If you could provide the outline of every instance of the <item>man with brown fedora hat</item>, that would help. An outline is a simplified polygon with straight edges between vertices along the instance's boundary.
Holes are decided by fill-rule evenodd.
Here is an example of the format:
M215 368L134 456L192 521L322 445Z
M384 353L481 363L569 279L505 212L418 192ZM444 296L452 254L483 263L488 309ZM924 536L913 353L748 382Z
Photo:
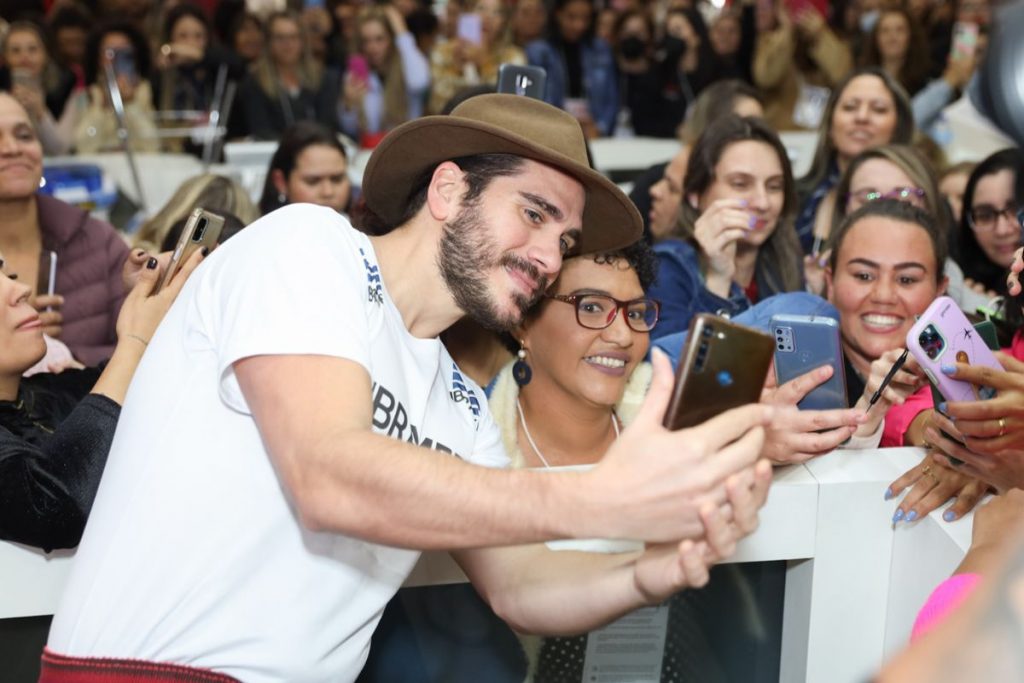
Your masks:
M375 151L363 176L368 206L394 230L368 238L328 209L303 204L284 208L261 219L209 256L191 278L151 342L127 398L106 471L44 653L42 681L66 681L65 672L95 672L94 680L141 672L165 680L346 681L356 678L383 607L409 574L422 549L449 549L476 587L502 617L521 630L548 633L584 631L706 579L709 564L732 552L737 539L753 530L770 481L770 468L758 459L771 409L748 405L688 431L669 432L660 425L672 386L671 366L661 355L645 407L594 469L586 472L534 472L503 469L507 459L481 390L464 377L437 336L467 313L493 328L514 326L558 273L565 253L616 249L640 237L640 216L618 189L588 166L582 131L571 116L544 103L514 96L490 95L467 100L449 116L415 120L392 131ZM646 551L622 556L548 552L542 540L596 537L646 540Z

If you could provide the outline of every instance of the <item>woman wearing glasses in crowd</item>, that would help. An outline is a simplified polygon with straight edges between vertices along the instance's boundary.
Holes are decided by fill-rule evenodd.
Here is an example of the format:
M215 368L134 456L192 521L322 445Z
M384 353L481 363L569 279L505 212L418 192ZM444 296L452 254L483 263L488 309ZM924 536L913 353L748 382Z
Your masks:
M994 153L979 164L970 175L964 192L959 247L959 257L968 285L989 299L1006 294L1005 278L1016 251L1022 244L1022 229L1015 216L1020 205L1014 194L1014 187L1019 174L1024 173L1024 153L1016 147Z
M655 250L659 257L658 274L650 294L662 302L662 319L656 337L686 330L693 315L702 312L723 312L733 315L748 308L753 303L777 293L804 289L801 255L791 221L795 210L795 191L789 159L777 135L761 120L728 115L711 124L693 146L685 174L681 220L676 232L656 243Z
M865 151L852 160L836 188L838 200L833 214L831 232L835 231L847 215L869 202L884 199L896 199L908 202L924 210L933 218L951 246L956 242L957 230L948 207L941 194L927 160L915 148L905 145L886 145ZM965 286L963 272L953 258L947 257L944 266L945 274L949 281L946 294L955 300L962 309L971 313L988 303L987 299ZM827 248L818 259L805 259L805 270L809 290L819 293L824 291L824 265L828 259Z
M265 52L253 65L250 75L240 86L238 106L244 114L249 134L260 139L278 139L287 127L300 120L314 120L332 129L336 128L336 110L339 84L337 74L329 70L325 70L312 58L304 26L298 14L288 11L273 13L267 20L267 40Z
M852 160L864 150L887 144L910 144L914 133L914 121L910 103L901 86L885 71L876 67L866 67L854 71L831 92L819 130L818 144L809 171L798 182L799 212L796 218L796 230L804 253L819 257L813 251L814 246L827 240L832 223L832 215L838 199L835 187Z

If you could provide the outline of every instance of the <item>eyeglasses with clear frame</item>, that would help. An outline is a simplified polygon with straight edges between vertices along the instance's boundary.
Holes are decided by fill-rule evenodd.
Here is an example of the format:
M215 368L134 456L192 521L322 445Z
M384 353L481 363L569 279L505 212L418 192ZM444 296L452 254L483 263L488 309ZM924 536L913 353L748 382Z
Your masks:
M992 206L985 204L971 208L967 213L967 221L970 227L976 232L990 232L996 229L1000 216L1005 216L1011 224L1015 221L1018 226L1024 227L1024 209L1020 209L1016 204L1010 203L1000 210Z
M624 301L603 294L577 294L567 295L549 294L545 297L574 305L577 323L584 328L598 330L607 328L613 323L620 310L624 311L624 318L629 328L637 332L646 333L654 329L658 321L660 312L660 302L645 297Z
M922 188L914 187L898 187L886 192L879 192L875 190L862 190L855 192L848 193L846 197L848 205L857 202L858 207L868 203L885 199L896 199L900 201L908 202L921 208L926 193Z

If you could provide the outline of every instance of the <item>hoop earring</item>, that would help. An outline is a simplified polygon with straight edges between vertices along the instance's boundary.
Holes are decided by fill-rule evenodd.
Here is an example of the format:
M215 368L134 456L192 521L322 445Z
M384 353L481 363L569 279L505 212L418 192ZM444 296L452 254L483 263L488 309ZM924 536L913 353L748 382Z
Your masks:
M532 370L526 361L526 353L524 343L521 339L520 343L521 345L517 355L517 359L514 363L512 369L513 378L520 388L526 385L532 380Z

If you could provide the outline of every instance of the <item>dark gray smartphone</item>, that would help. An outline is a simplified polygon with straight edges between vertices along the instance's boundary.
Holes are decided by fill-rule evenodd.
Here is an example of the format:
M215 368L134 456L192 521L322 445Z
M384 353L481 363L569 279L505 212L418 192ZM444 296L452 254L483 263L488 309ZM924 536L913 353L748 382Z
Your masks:
M526 96L542 100L544 95L546 82L546 72L542 67L518 65L505 63L500 65L496 92Z
M771 336L763 332L737 324L711 314L699 314L691 320L688 337L680 357L673 394L663 421L664 427L674 430L695 426L727 410L759 401L772 358L774 344Z
M778 315L772 317L770 325L775 341L774 364L777 383L781 385L812 370L827 365L833 367L833 374L828 381L816 387L798 403L798 408L816 410L843 409L848 407L845 372L838 322L830 317L798 315Z

